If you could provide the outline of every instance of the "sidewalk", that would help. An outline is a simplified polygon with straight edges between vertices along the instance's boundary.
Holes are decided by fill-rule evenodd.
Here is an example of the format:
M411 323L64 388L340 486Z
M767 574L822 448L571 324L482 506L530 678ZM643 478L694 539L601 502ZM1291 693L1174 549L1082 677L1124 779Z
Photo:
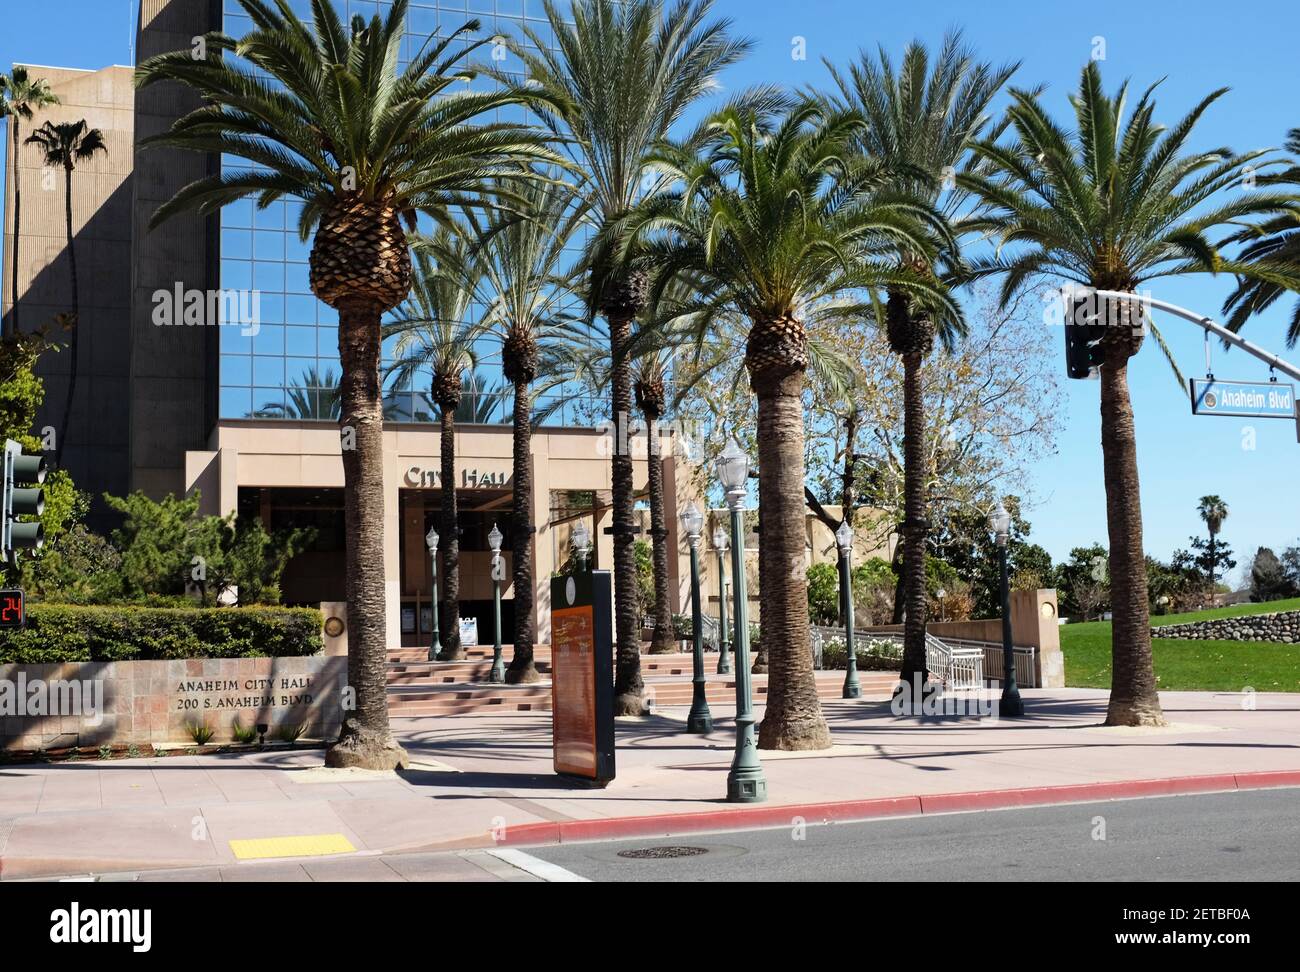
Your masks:
M0 766L0 879L233 864L242 861L470 848L788 824L798 815L808 822L1259 786L1300 785L1300 696L1260 693L1249 711L1238 694L1162 693L1168 730L1102 729L1107 694L1093 690L1028 690L1024 719L982 723L974 717L900 718L878 701L824 703L836 748L816 753L760 753L769 785L769 803L740 808L723 800L734 738L731 711L714 707L715 731L704 737L684 733L686 708L668 708L648 719L618 724L618 778L604 790L569 787L551 773L549 712L393 720L416 765L400 775L323 770L321 750L275 750L254 754Z

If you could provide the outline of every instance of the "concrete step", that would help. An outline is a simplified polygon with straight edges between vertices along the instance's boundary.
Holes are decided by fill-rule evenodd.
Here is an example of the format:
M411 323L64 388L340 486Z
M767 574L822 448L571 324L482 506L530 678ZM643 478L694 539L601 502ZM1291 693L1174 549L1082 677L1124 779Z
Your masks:
M493 711L549 711L551 704L551 684L547 681L525 686L462 684L389 685L390 712L395 718L473 713L489 709ZM651 676L646 679L646 690L658 707L689 705L693 699L693 684L688 678ZM888 700L897 677L895 673L867 672L859 674L864 699ZM706 698L711 705L725 705L735 702L735 677L711 675L706 680ZM819 698L831 700L841 698L843 674L839 672L818 672L817 677ZM752 682L755 702L761 704L767 693L767 676L757 675Z

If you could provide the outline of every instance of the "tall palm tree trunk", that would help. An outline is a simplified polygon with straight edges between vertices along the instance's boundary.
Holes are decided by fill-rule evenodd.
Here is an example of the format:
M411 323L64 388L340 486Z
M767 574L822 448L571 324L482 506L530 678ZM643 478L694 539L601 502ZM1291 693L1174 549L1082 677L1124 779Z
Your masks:
M653 409L643 409L647 432L647 459L648 469L647 482L650 509L654 592L654 633L651 645L651 653L671 653L676 649L669 592L669 560L667 544L668 535L664 502L663 466L659 448L658 423L661 416Z
M380 307L368 300L351 299L339 303L340 387L340 412L346 527L351 541L346 551L346 589L348 605L348 682L355 695L355 709L347 712L339 739L326 753L327 766L387 769L407 765L407 757L390 732L387 703L387 662L384 552L383 413L379 374L380 352Z
M440 546L443 561L441 575L442 585L442 604L439 616L442 651L438 660L451 661L464 657L460 637L459 590L459 529L455 471L455 407L440 402L441 422L441 516L443 536Z
M623 352L630 339L634 314L621 310L608 313L611 345L611 382L615 440L612 452L612 497L616 639L616 665L614 711L616 716L638 716L648 714L640 665L640 620L638 608L637 573L634 544L633 501L634 489L632 456L622 433L630 423L632 408L631 374Z
M71 165L65 165L65 215L67 250L69 262L72 309L72 333L69 346L70 354L68 384L63 415L56 450L56 464L62 466L62 457L67 440L76 386L78 365L78 341L80 331L78 278L75 247L73 237L72 181L73 169Z
M1117 726L1165 725L1154 675L1151 645L1147 577L1143 546L1143 534L1134 418L1127 384L1128 350L1121 346L1111 350L1101 370L1101 428L1110 551L1109 558L1113 623L1112 646L1112 683L1106 725Z
M830 748L831 740L818 697L811 652L806 569L805 433L802 395L807 362L806 337L799 321L755 323L749 339L747 357L752 386L758 402L759 505L763 512L760 551L760 617L763 643L768 659L768 689L766 711L759 732L758 748L776 750L810 750Z
M531 390L528 382L516 381L514 385L513 449L513 503L510 521L512 545L515 630L512 661L507 669L505 678L508 684L536 683L541 678L535 666L533 647L535 642L533 556L534 527L531 521L532 501L531 428Z
M902 354L904 369L904 502L902 587L905 603L903 656L900 677L900 688L908 699L914 685L925 686L928 675L926 644L927 605L925 579L925 541L927 532L925 490L924 415L923 354L916 352Z
M13 248L11 256L11 268L12 300L10 306L10 324L8 333L17 335L19 321L18 310L19 253L21 202L21 181L19 169L20 156L19 117L15 111L9 118L12 141L10 156L13 173Z

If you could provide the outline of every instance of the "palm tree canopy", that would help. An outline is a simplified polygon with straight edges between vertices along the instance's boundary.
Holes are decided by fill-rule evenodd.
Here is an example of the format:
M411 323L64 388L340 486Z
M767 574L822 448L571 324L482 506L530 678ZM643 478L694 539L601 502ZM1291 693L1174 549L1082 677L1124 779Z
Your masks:
M1209 528L1211 534L1217 534L1223 522L1228 516L1229 512L1227 504L1218 495L1209 495L1201 498L1198 505L1198 512Z
M25 66L15 66L11 74L7 75L0 73L0 117L13 115L27 121L32 118L35 110L46 106L61 104L60 99L51 89L48 82L42 78L33 78Z
M1083 69L1079 90L1072 98L1077 128L1069 132L1051 119L1033 92L1013 89L1009 118L1015 138L1007 145L986 138L974 147L989 165L989 171L960 173L958 183L979 193L991 209L975 226L991 231L1000 243L996 257L976 262L976 273L1005 273L1001 295L1006 300L1036 274L1047 273L1090 287L1128 292L1157 277L1202 272L1259 275L1259 268L1225 258L1209 234L1245 225L1250 219L1294 211L1300 200L1295 194L1260 190L1226 196L1252 172L1269 171L1280 164L1267 149L1238 154L1226 147L1203 151L1186 151L1187 141L1202 114L1228 90L1213 91L1170 129L1155 122L1154 84L1145 91L1125 120L1128 96L1127 82L1112 97L1104 94L1098 62L1092 61ZM1001 249L1014 243L1026 247L1008 257Z
M729 37L730 19L707 21L714 0L678 0L666 11L661 0L575 0L569 17L551 0L543 0L554 43L546 43L529 27L523 31L529 46L513 45L544 105L539 112L555 134L571 136L568 147L588 179L587 192L594 211L607 221L624 213L636 202L647 158L697 97L717 88L717 74L749 53L753 42Z
M196 60L189 49L151 57L136 69L137 87L178 80L195 90L207 103L178 120L168 132L141 140L144 145L167 145L234 156L252 162L256 169L224 171L188 185L153 215L152 226L187 208L206 214L250 195L261 209L287 195L305 200L298 228L304 241L329 207L348 197L382 202L401 211L412 226L417 209L442 222L447 206L477 202L476 187L496 174L526 172L529 163L559 160L533 129L513 123L475 123L483 114L528 101L527 93L514 86L487 93L465 90L476 74L466 60L490 38L471 40L480 23L473 20L435 42L432 36L402 71L399 62L409 0L394 0L385 18L355 18L345 27L330 0L311 0L312 24L302 22L286 0L238 0L254 27L238 41L218 31L204 35L207 57ZM275 80L256 77L240 60Z
M492 191L518 200L519 214L499 208L485 216L473 209L464 209L459 230L468 240L464 266L472 269L473 277L465 276L478 300L485 306L483 325L501 335L526 334L537 340L578 327L582 317L574 310L576 271L570 247L578 230L588 219L590 206L552 171L549 177L526 180L503 178L492 180Z
M410 298L395 311L392 321L383 326L384 339L396 338L393 349L395 361L388 373L399 387L421 372L430 370L435 377L458 377L477 365L476 342L486 331L481 319L474 319L474 299L482 270L469 257L469 242L464 235L442 228L433 237L413 239L416 265Z
M853 151L852 142L865 123L857 113L832 111L812 100L804 100L776 119L729 105L709 121L710 136L701 157L687 144L668 145L655 156L655 163L673 177L675 186L642 202L629 218L622 260L639 262L656 271L650 301L669 317L689 316L698 330L709 329L730 312L753 321L802 320L815 307L849 290L866 296L837 308L848 319L873 311L870 295L879 287L900 287L959 316L962 311L940 283L898 267L887 255L901 247L932 256L942 243L946 229L937 212L913 199L884 191L884 167ZM691 276L698 293L675 307L663 298L674 277Z
M866 122L857 135L858 149L883 163L891 174L890 187L940 208L955 232L964 230L963 215L971 196L956 185L957 170L978 171L981 161L969 148L990 125L989 105L1019 66L1019 62L997 67L977 61L958 30L948 34L934 59L920 41L909 43L897 68L882 45L875 58L864 51L846 74L824 58L837 89L835 104L860 111ZM950 347L963 330L962 319L940 314L934 321L944 345ZM957 251L947 252L949 273L961 263ZM915 259L914 255L902 254L902 259Z
M36 144L42 149L46 166L61 167L71 170L80 162L88 160L98 153L107 154L107 147L101 130L88 127L84 119L79 121L55 124L47 121L23 141L27 144Z
M1238 277L1238 286L1225 302L1223 310L1228 317L1227 327L1238 332L1250 317L1266 310L1288 291L1300 290L1295 282L1300 276L1300 216L1292 211L1241 231L1229 240L1245 244L1237 258L1261 271L1253 277ZM1300 300L1296 301L1291 315L1286 336L1288 347L1294 347L1300 339ZM1259 181L1263 183L1300 183L1300 161L1281 174L1264 176ZM1300 128L1290 130L1286 145L1287 149L1293 156L1300 157Z

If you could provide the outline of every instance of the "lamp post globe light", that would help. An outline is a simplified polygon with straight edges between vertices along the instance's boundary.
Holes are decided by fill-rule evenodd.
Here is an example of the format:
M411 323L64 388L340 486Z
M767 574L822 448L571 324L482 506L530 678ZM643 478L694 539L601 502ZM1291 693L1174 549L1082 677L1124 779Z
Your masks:
M578 558L578 566L579 572L585 572L589 553L591 548L591 534L584 521L579 521L572 533L571 542L574 551Z
M729 802L754 803L767 800L767 783L757 754L751 696L751 679L749 657L746 585L744 567L744 526L743 521L750 460L733 438L717 461L717 475L725 491L731 522L731 544L734 603L733 620L733 643L735 651L736 685L736 740L735 753L727 781L727 798Z
M856 662L856 650L854 638L854 608L851 587L851 558L853 538L853 531L846 521L841 523L835 535L840 552L840 584L843 615L845 627L846 662L847 670L842 692L842 699L856 699L862 697Z
M437 574L437 552L439 536L435 529L431 528L425 538L430 553L432 583L431 588L432 618L432 640L428 655L428 661L435 661L442 652L440 641L438 581Z
M501 637L501 603L500 582L504 575L502 567L501 548L504 537L495 522L488 536L488 541L492 554L492 574L494 594L494 638L493 661L490 674L490 683L503 683L505 679L505 667Z
M703 654L703 626L701 602L698 552L704 521L702 514L694 502L690 502L680 514L680 519L690 550L693 651L693 699L687 722L687 731L691 733L707 733L712 731L712 720L706 697Z
M1024 711L1016 680L1010 609L1008 546L1011 518L1003 503L999 501L997 507L989 516L988 525L999 549L1004 673L1002 694L1000 702L1000 714L1006 716L1022 716Z
M719 613L719 658L716 670L717 674L730 674L732 670L730 650L727 627L727 583L725 567L726 554L729 548L729 538L726 530L720 525L714 531L712 538L718 561Z
M940 611L940 621L944 621L944 600L946 596L946 591L942 587L936 591L935 595Z

